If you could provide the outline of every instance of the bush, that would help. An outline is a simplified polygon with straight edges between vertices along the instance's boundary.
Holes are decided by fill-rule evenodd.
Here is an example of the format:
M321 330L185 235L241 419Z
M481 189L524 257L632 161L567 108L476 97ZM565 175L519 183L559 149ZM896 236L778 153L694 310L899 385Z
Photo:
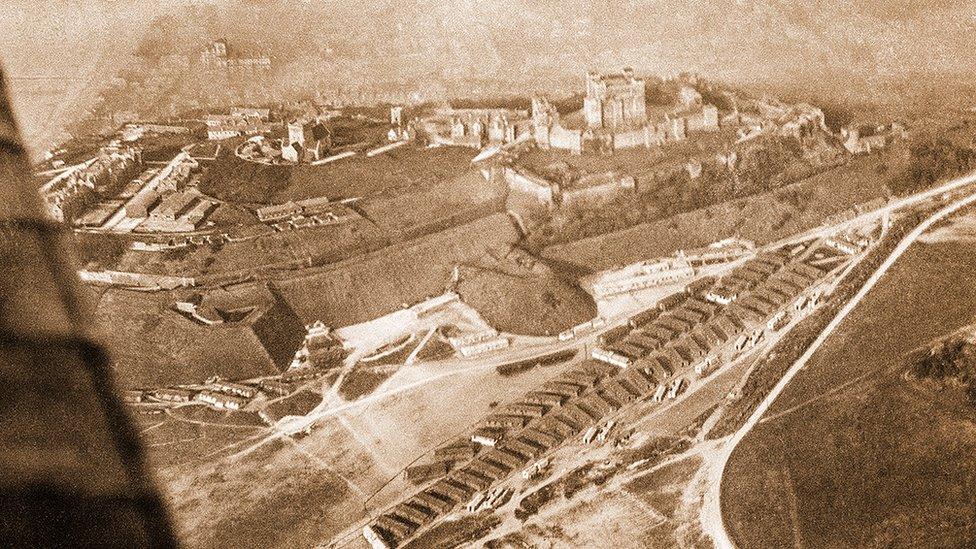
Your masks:
M910 360L908 366L909 373L916 378L933 380L941 383L950 382L957 383L965 387L966 394L972 404L976 404L976 348L964 339L955 338L942 344L928 353Z
M959 175L976 167L976 152L973 148L960 145L945 137L921 136L908 145L908 169L890 175L889 185L895 194L904 194L919 191L943 179Z
M75 238L75 248L81 266L90 266L96 269L111 269L119 260L129 247L129 242L125 239L109 235L93 234L95 235L77 234Z

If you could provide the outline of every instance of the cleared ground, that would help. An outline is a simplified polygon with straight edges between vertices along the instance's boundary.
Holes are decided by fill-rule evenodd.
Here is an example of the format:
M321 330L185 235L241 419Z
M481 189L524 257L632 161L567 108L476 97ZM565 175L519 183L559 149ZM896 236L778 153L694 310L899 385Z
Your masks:
M259 444L271 433L265 429L232 429L225 427L167 422L144 433L159 474L169 494L177 521L181 524L188 544L195 547L305 547L325 543L364 516L364 509L379 510L409 489L399 472L437 446L466 432L496 404L524 392L573 365L575 361L536 369L510 377L501 376L493 368L470 363L432 367L420 364L403 368L374 393L388 395L346 406L321 419L310 435L298 439L282 438ZM356 548L364 545L357 529L340 540ZM155 422L147 418L147 429ZM262 530L257 538L251 530Z
M968 277L976 268L972 243L943 243L914 245L894 267L790 385L760 424L735 448L722 483L722 507L727 527L740 547L776 547L815 543L830 546L972 546L976 504L970 485L976 480L976 436L972 428L973 412L962 395L949 391L934 394L902 378L903 353L971 321L976 305L976 292Z

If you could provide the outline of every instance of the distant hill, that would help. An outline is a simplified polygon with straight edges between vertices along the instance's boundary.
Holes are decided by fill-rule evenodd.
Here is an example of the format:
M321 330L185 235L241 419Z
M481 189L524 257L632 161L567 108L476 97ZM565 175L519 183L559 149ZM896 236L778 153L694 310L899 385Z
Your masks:
M411 2L384 0L366 3L341 0L324 4L292 0L219 0L192 14L197 39L173 42L182 47L219 35L235 43L272 51L280 61L325 70L335 63L361 67L360 78L367 82L423 75L449 83L456 78L495 77L531 84L578 76L586 68L610 69L627 63L644 72L663 74L694 71L742 85L756 84L787 92L801 90L850 102L883 102L892 104L934 97L950 101L959 96L959 85L976 67L969 50L976 25L976 8L965 0L914 1L858 2L839 0L801 3L778 0L640 0L589 3L567 0L415 0ZM175 30L169 25L153 25L150 37Z
M971 101L976 61L970 53L976 22L976 6L965 0L898 0L880 1L826 0L804 3L782 0L643 0L587 2L572 0L399 0L310 2L306 0L174 0L158 3L134 0L122 11L111 0L94 0L83 3L45 3L38 8L24 0L14 0L0 17L0 53L12 72L32 72L35 59L47 72L90 66L92 56L108 54L116 62L133 50L148 60L173 54L194 57L208 41L223 36L235 47L269 53L275 62L282 89L312 88L327 94L337 90L402 87L453 97L492 93L501 89L573 91L583 71L632 65L640 72L667 75L689 70L733 84L849 109L908 113ZM29 117L38 121L56 100L34 108ZM24 25L29 12L33 25Z

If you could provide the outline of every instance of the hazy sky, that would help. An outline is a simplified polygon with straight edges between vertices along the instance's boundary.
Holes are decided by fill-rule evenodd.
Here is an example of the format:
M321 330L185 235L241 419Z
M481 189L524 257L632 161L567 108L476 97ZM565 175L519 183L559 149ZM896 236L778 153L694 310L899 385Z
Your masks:
M589 3L573 0L243 0L0 0L0 56L8 74L19 76L50 75L90 76L112 71L122 65L155 14L171 12L187 4L212 4L254 29L254 35L266 39L291 39L300 51L305 44L330 45L381 73L394 66L408 72L518 76L533 71L578 74L587 68L607 69L627 64L647 72L667 74L689 69L735 82L762 82L779 86L837 90L848 86L866 93L892 85L928 85L933 76L975 80L976 0L603 0ZM16 98L23 106L21 119L44 120L51 107ZM383 76L364 73L363 78Z
M100 80L116 71L127 62L128 53L145 30L158 8L155 3L141 0L0 0L0 58L11 94L11 100L29 145L36 149L46 145L59 130L65 119L87 108L95 94L87 82ZM72 78L61 82L26 80L35 77L52 78Z
M650 69L685 68L690 65L734 73L737 67L748 73L760 71L765 63L782 66L816 62L835 67L880 67L885 70L974 68L971 49L976 41L976 11L973 0L603 0L592 2L567 0L355 0L0 0L0 51L9 72L57 72L88 65L77 58L123 36L142 31L153 14L174 11L187 4L213 4L242 13L252 12L264 26L287 33L304 19L315 18L323 34L363 32L385 38L390 27L409 25L403 34L416 40L457 41L466 49L501 49L502 61L509 62L505 55L520 55L530 62L533 55L577 55L581 64L597 64L625 57ZM272 19L259 18L266 14L279 15ZM543 44L548 51L532 51ZM432 64L450 60L433 58Z

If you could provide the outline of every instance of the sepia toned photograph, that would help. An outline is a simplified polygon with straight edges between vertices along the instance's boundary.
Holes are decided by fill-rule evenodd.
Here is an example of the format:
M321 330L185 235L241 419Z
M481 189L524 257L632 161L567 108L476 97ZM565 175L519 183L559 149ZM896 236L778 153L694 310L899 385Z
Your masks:
M385 549L664 549L975 548L976 529L976 0L0 0L0 548Z

